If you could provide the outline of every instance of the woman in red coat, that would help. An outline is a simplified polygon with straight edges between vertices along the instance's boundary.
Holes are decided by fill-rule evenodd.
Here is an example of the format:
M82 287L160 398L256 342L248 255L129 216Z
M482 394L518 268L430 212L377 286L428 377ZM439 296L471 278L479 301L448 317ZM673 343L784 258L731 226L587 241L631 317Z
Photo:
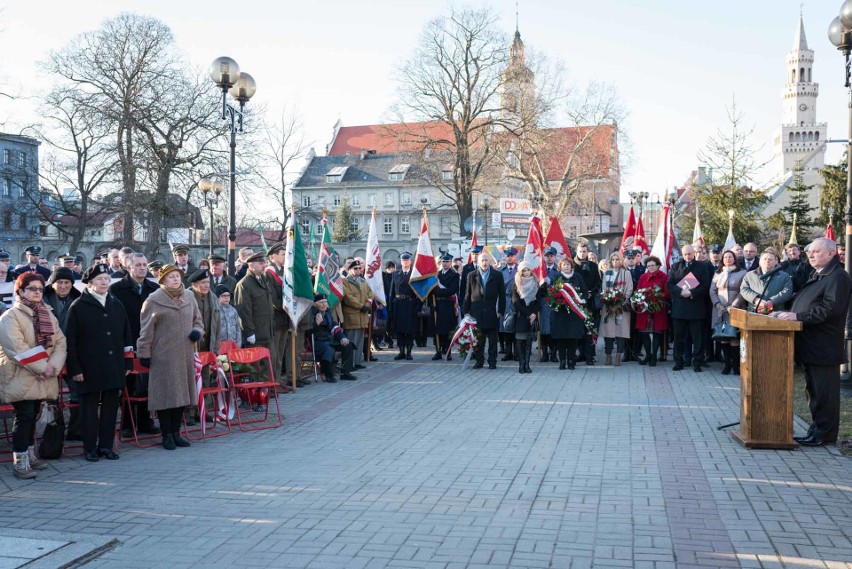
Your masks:
M647 289L652 290L658 287L662 297L662 302L650 306L646 303L638 305L634 303L634 308L637 312L636 327L641 334L646 355L646 359L638 361L642 365L656 366L657 360L657 352L662 339L662 332L668 329L668 321L666 309L666 304L670 296L667 287L667 275L659 270L661 265L659 258L650 255L645 262L646 272L640 276L637 286L637 292Z

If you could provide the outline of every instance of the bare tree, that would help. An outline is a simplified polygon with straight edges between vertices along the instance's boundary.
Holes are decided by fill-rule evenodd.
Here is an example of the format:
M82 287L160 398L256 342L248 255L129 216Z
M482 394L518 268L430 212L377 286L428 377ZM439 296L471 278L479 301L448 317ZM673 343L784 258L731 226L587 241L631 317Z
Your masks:
M45 66L49 72L67 82L68 86L77 90L80 103L92 113L106 122L113 134L118 160L122 188L124 221L123 238L125 243L133 243L135 213L144 207L144 203L140 204L136 194L139 165L136 130L140 115L150 105L156 103L154 95L170 75L174 60L172 31L167 26L155 18L128 13L105 21L98 30L80 35L59 51L51 54Z
M400 120L431 121L435 125L425 127L419 124L392 133L407 150L423 151L425 157L444 162L435 174L437 188L454 203L459 217L459 226L472 212L473 194L480 186L492 156L487 136L500 121L499 92L502 74L507 62L506 38L498 29L498 16L489 9L451 10L450 16L435 19L426 26L414 53L399 71L399 102L394 109Z

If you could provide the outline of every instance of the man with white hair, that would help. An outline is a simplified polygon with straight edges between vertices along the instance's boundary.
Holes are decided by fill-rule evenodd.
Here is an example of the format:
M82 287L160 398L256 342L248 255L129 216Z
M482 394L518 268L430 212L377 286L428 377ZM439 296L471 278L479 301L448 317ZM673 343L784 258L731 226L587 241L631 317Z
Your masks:
M845 271L837 256L836 244L828 238L816 238L807 249L808 260L814 270L797 295L789 312L777 312L776 317L790 321L799 321L803 323L803 329L795 334L795 360L804 366L808 399L813 422L805 437L794 437L802 446L820 446L837 441L839 427L840 401L840 365L846 363L844 340L845 325L852 292L852 280Z

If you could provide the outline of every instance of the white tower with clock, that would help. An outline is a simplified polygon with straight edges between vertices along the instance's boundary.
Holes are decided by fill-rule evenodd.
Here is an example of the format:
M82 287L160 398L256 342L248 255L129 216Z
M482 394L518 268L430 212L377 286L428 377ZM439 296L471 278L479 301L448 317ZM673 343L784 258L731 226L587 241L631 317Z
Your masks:
M816 118L816 106L818 94L818 84L813 81L812 70L814 59L814 52L808 48L802 16L800 15L798 26L794 39L793 49L786 55L786 83L783 89L783 120L780 129L776 131L773 146L779 165L783 164L783 168L779 174L784 175L795 169L799 163L805 171L814 171L823 167L827 129L827 123L817 123Z

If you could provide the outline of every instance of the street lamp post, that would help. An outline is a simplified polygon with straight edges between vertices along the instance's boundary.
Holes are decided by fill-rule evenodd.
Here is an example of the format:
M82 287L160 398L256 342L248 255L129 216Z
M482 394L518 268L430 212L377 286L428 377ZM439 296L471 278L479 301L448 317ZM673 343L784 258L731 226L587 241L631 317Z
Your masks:
M235 151L236 147L236 133L243 133L244 108L246 104L256 91L256 84L252 76L245 72L241 72L239 66L232 58L222 56L213 61L210 68L210 76L213 81L222 92L222 119L230 122L230 200L228 244L228 268L230 276L235 273L236 247L235 185L236 167ZM239 109L228 104L227 97L229 93L233 99L239 103Z
M205 206L209 209L209 255L213 256L214 250L214 218L213 211L214 207L218 206L218 200L220 195L224 188L222 181L218 179L213 179L206 177L200 180L198 184L199 188L203 194Z
M486 195L482 198L482 204L485 214L484 222L485 238L485 247L489 246L488 245L488 236L489 218L490 196Z

